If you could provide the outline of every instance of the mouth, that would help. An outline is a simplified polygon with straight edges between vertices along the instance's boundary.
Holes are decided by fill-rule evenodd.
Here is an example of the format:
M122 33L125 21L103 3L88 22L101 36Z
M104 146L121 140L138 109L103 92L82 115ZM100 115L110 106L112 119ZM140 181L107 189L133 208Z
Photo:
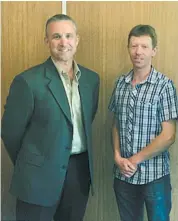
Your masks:
M70 51L69 49L58 49L58 51L64 53Z
M139 58L137 57L133 59L135 62L141 62L145 59L142 58Z

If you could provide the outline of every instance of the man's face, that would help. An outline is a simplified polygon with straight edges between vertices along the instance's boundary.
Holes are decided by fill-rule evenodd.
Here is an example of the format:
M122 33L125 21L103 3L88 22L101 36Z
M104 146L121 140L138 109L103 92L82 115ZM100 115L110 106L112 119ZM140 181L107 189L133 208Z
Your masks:
M46 42L49 48L51 55L52 56L54 60L59 61L67 62L68 61L72 61L73 59L74 54L76 53L77 47L79 41L79 37L76 32L75 26L74 25L71 21L65 20L63 21L56 21L49 24L47 28L47 35L45 39Z
M145 36L141 36L137 37L133 36L130 38L130 41L128 47L129 54L134 68L139 69L143 69L148 67L151 65L152 57L154 57L156 54L156 46L154 49L152 45L152 41L151 37L147 36L143 35Z

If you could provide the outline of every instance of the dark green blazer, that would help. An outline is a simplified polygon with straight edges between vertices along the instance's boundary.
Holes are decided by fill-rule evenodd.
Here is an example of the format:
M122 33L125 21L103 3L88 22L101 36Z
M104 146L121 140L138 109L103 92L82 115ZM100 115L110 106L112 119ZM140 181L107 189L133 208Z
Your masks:
M2 120L2 139L9 155L14 165L14 171L10 188L10 192L22 200L31 203L46 206L50 206L54 204L58 201L61 194L69 159L73 133L70 110L64 87L57 71L50 57L47 61L20 74L15 77L11 85L5 108L4 114ZM96 73L79 65L81 72L81 76L79 80L79 91L81 99L83 123L86 137L86 141L89 158L89 162L91 179L91 183L93 183L93 166L91 141L92 127L92 122L95 116L98 104L99 88L99 78Z

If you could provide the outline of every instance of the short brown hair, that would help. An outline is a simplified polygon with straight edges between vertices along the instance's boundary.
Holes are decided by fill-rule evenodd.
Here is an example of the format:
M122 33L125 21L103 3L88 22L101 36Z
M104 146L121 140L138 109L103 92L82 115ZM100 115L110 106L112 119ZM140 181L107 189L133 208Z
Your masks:
M58 21L71 21L73 23L77 33L77 27L76 23L70 16L63 14L57 14L51 17L47 20L45 28L45 33L47 37L47 28L50 23Z
M128 45L129 47L130 39L133 36L137 37L141 36L145 36L143 35L148 36L152 39L152 45L154 49L157 45L157 35L155 30L152 26L148 25L140 25L142 24L138 25L132 28L128 36Z

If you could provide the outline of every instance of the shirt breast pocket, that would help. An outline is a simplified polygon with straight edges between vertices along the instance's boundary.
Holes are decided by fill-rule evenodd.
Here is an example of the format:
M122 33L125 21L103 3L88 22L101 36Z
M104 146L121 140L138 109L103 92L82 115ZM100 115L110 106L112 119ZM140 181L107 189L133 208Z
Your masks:
M151 101L150 100L140 101L138 100L135 110L136 122L139 122L139 125L142 121L142 125L147 127L148 126L154 126L156 125L156 121L158 113L158 103L156 99Z

